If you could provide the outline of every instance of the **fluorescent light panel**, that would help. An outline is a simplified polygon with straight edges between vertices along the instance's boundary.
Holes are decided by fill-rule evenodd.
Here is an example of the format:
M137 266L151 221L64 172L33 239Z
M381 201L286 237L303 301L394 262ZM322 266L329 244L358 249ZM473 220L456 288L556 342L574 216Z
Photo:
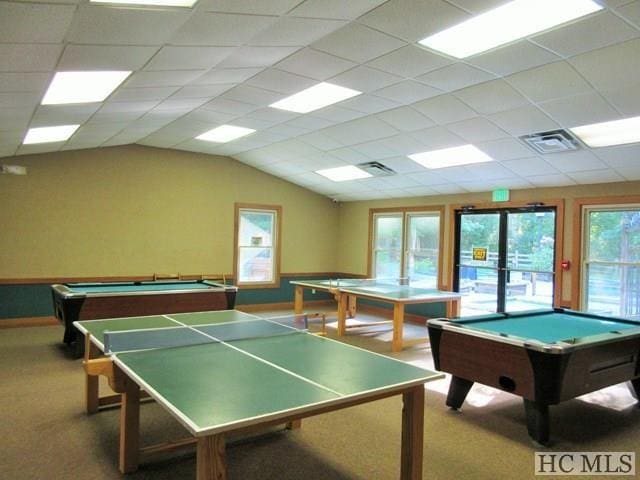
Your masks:
M134 1L128 0L89 0L93 3L119 4L136 5L168 6L175 7L192 7L198 0L138 0Z
M315 172L333 181L338 182L371 177L372 175L354 166L350 165L349 166L339 167L319 170Z
M464 58L553 27L581 17L602 9L601 5L592 0L515 0L447 29L423 39L419 43L430 48L458 58Z
M230 125L221 125L198 136L196 139L219 143L225 143L246 136L256 131L253 129Z
M409 158L429 169L434 169L493 161L493 159L477 148L472 145L465 145L463 146L443 149L409 155Z
M600 123L571 128L570 131L582 140L587 146L595 148L640 142L640 116L620 120Z
M300 113L307 113L361 94L361 92L329 83L323 82L281 100L270 105L270 107Z
M80 125L61 125L63 126L41 127L33 128L29 129L23 141L23 144L34 144L56 142L65 141L72 136L74 132L78 129Z
M81 72L75 71L73 72L58 72L54 77L42 101L42 105L59 104L67 104L101 102L105 99L130 75L131 71L101 71Z

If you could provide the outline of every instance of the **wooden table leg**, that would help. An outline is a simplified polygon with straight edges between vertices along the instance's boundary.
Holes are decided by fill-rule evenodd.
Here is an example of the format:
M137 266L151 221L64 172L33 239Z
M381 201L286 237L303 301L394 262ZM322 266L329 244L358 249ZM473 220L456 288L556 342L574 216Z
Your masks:
M349 318L355 318L357 309L357 297L353 295L349 295L348 298L347 309Z
M393 330L392 347L392 351L397 352L402 351L403 347L403 333L404 311L404 303L394 303L393 312Z
M220 434L197 438L197 480L226 480L225 444L224 435Z
M139 386L129 379L124 379L124 387L121 395L122 399L120 421L120 458L119 465L121 473L129 473L137 470L139 463L139 445L140 431L139 427L140 413L140 390Z
M338 318L337 327L337 332L338 336L344 336L346 333L346 322L348 305L349 295L344 294L340 293L336 293L335 296L338 306L338 310L337 314Z
M303 313L303 296L304 290L302 286L298 285L295 286L294 301L294 312L295 314L299 314Z
M402 429L401 464L401 480L422 480L423 449L424 423L424 402L425 390L423 385L419 385L404 393L403 398Z
M86 410L88 414L92 414L98 412L99 406L99 376L89 375L85 370L85 400ZM90 340L90 335L86 334L84 341L85 346L84 351L84 358L85 362L97 358L101 355L99 350Z

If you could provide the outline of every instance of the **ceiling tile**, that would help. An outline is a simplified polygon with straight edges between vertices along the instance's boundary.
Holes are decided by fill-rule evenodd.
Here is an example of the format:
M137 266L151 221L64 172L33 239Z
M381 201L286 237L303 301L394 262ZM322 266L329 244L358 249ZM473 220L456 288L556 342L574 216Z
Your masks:
M369 66L394 74L410 78L416 77L430 71L435 70L451 63L451 60L443 56L431 52L413 45L408 45L376 59L368 62Z
M315 132L303 135L302 135L297 139L311 145L320 150L328 151L334 149L342 147L343 145L320 132Z
M248 85L239 85L230 89L221 95L221 98L229 99L264 107L265 107L281 99L283 95L279 93L266 90Z
M581 184L595 184L617 182L621 182L625 180L620 174L612 170L592 170L594 171L576 172L569 173L568 176L578 183Z
M248 80L262 70L262 68L216 68L199 77L199 78L193 81L194 84L202 84L206 85L215 84L228 84L239 83Z
M531 157L532 153L531 151L516 139L501 139L487 142L479 143L476 146L492 158L499 161L510 160Z
M466 143L463 139L443 127L436 127L424 129L410 133L410 135L424 145L424 148L419 151L411 152L414 153L419 153L422 151L428 151L441 149L463 145Z
M390 52L406 45L406 42L374 30L362 25L352 23L317 41L312 45L315 49L350 60L355 62L362 63Z
M40 105L36 110L31 123L31 127L74 124L81 124L89 120L94 113L100 108L101 104L97 103L89 104L65 105Z
M632 144L630 145L626 145L594 149L593 148L593 153L603 160L608 165L617 169L629 167L633 165L640 165L638 161L640 157L640 144Z
M375 91L371 94L377 96L392 100L402 104L409 104L424 99L436 96L442 93L440 90L425 85L421 83L409 80L401 82Z
M431 127L435 125L433 121L412 108L404 106L378 113L377 117L402 132L409 132Z
M518 136L557 129L559 125L535 106L531 105L494 114L487 117L492 121L513 136Z
M438 0L391 0L360 18L359 22L411 42L416 42L432 34L468 19L470 15L462 10L444 1Z
M439 124L445 124L459 121L475 117L478 114L458 99L452 95L448 94L414 103L412 107L425 115Z
M470 143L481 142L504 138L509 136L506 132L498 127L493 123L485 118L481 117L476 117L448 124L446 128Z
M576 172L605 169L608 166L589 151L578 151L567 153L545 155L546 161L558 170L564 173Z
M339 103L339 106L365 113L376 113L400 106L399 102L374 96L372 95L362 94Z
M128 78L124 85L127 88L156 87L161 87L182 86L187 84L203 74L205 70L188 70L184 71L168 71L156 72L144 71L136 72Z
M157 46L117 46L95 45L73 45L69 44L65 48L62 56L57 66L57 71L100 70L136 70L141 69L158 50Z
M554 175L558 173L558 170L556 169L541 157L535 156L537 157L521 158L519 159L502 161L501 163L515 173L523 177L547 175Z
M239 116L252 112L259 108L255 105L228 99L218 97L205 104L203 108L224 113L235 114Z
M417 77L417 80L444 91L451 92L469 86L484 82L495 78L495 75L463 63L456 63Z
M295 53L277 64L277 68L292 73L314 78L318 80L325 80L349 69L356 65L352 62L321 52L308 48L306 48Z
M540 108L552 118L562 125L569 128L584 125L617 119L621 116L599 95L594 93L590 93L546 102L540 104Z
M175 31L179 29L189 17L191 13L190 9L157 10L146 8L142 9L126 8L113 8L109 6L102 6L86 4L79 6L66 40L75 44L140 45L154 45L168 43Z
M267 15L282 15L288 12L300 2L300 0L271 0L267 1L261 0L245 0L241 1L235 0L199 0L197 4L200 10L213 12L246 14Z
M545 64L559 60L558 56L525 40L521 40L513 44L491 50L490 52L474 56L468 59L469 63L500 76L504 76Z
M563 61L550 64L512 75L506 78L508 82L531 100L537 102L592 92L592 88L568 63Z
M516 108L530 104L527 100L507 83L503 80L494 80L482 84L468 87L454 93L457 97L469 105L478 112L486 115Z
M316 80L312 79L273 68L264 70L251 78L246 83L250 85L285 94L291 94L296 93L312 86L318 83Z
M333 139L345 145L352 145L382 138L394 135L398 133L395 129L380 120L370 116L344 123L339 126L334 127L330 127L324 130L323 133Z
M536 36L532 38L534 42L565 57L569 57L618 43L638 36L639 32L612 13L605 11L599 13Z
M624 116L640 116L640 95L637 94L640 90L640 83L627 88L622 88L612 91L603 91L602 94L605 99Z
M350 0L346 2L343 0L306 0L301 3L288 14L293 16L323 18L356 19L368 11L378 6L388 0Z
M57 43L62 42L73 17L75 6L71 5L51 5L42 3L34 4L1 1L0 6L0 42L7 43Z
M540 175L530 176L526 179L536 187L556 187L574 185L577 183L569 177L563 174L548 174L546 175Z
M305 46L335 31L344 25L344 21L336 20L284 17L281 18L251 39L249 44L259 46Z
M51 80L53 74L47 73L28 73L0 73L0 92L8 93L9 92L33 92L43 94Z
M238 46L246 44L258 33L276 22L277 17L270 16L226 14L203 12L199 11L197 15L192 15L171 38L170 43L174 45L225 46Z
M638 73L640 69L640 38L609 47L587 53L574 57L570 61L579 73L598 89L607 90L630 87L638 83Z
M0 131L7 130L17 130L26 128L33 113L33 108L24 108L6 108L0 109Z
M172 95L172 99L195 98L213 98L229 90L234 85L187 85L180 88Z
M145 70L150 71L179 70L208 69L213 67L229 55L232 51L232 47L185 47L165 46L156 54L146 66Z
M398 157L385 158L383 164L397 172L399 175L418 172L423 173L425 169L423 166L405 156L398 156ZM419 182L416 180L417 183L421 183Z
M220 68L234 68L257 67L268 67L287 57L300 48L298 47L266 47L244 46L235 49L233 53L217 66Z
M62 50L62 45L50 44L0 44L0 58L3 60L0 63L0 72L51 72L55 67Z
M352 120L366 115L366 113L360 112L354 110L332 105L312 112L309 116L318 117L336 123Z
M636 0L618 8L617 11L628 20L634 23L636 27L640 27L640 1Z
M0 108L35 108L40 103L41 97L40 93L30 92L13 92L9 93L0 93Z
M359 66L333 77L328 81L345 87L354 89L365 93L402 81L402 77L364 66Z

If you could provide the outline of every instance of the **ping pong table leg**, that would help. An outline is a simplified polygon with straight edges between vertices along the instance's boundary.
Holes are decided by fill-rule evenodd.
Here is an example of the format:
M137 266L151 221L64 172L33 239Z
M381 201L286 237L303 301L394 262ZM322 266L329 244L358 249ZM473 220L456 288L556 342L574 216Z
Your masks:
M450 319L460 317L460 313L461 309L460 300L458 299L454 299L447 302L446 303L446 317Z
M98 412L99 406L99 376L90 375L85 371L85 404L87 413L90 414ZM87 362L100 356L100 351L90 340L90 336L88 333L85 337L84 360Z
M404 393L403 394L402 433L401 458L401 480L422 480L424 420L424 402L425 390L423 385L419 385Z
M119 468L122 473L129 473L137 470L139 463L139 445L140 431L139 427L140 411L140 387L128 378L123 378L124 386L121 393L122 399L120 421L120 451Z
M392 351L397 352L402 351L403 347L403 333L404 311L404 303L394 303L393 312L393 330L392 347Z
M197 480L226 480L225 444L225 439L223 434L205 436L197 438Z
M340 293L336 293L336 298L338 305L338 309L337 336L344 336L346 333L346 321L348 306L349 299L349 295L344 294Z
M304 290L302 286L298 285L295 286L294 301L294 312L295 314L299 314L303 313L303 296Z

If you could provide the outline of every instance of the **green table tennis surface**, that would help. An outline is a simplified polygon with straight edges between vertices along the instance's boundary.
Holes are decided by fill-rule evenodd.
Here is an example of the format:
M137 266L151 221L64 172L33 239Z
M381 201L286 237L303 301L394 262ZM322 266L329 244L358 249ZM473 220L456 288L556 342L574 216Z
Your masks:
M113 353L112 358L117 366L175 416L194 436L207 435L282 417L301 414L333 404L380 394L395 389L423 384L443 375L387 357L302 331L293 331L288 333L235 339L167 348L149 348L143 344L142 349ZM251 329L271 320L233 310L189 313L74 322L81 332L92 335L92 341L103 350L105 332L140 332L146 329L162 330L180 335L183 329L213 338L219 330L224 332Z

